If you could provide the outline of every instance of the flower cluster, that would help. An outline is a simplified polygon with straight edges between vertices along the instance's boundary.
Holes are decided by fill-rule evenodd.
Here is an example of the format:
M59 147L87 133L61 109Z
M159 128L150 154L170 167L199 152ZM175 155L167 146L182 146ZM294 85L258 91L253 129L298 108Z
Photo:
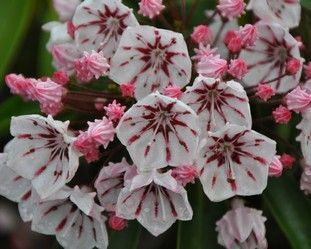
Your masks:
M300 143L305 166L301 184L302 191L310 192L311 172L311 63L303 66L304 60L300 54L301 44L289 31L300 23L300 1L272 0L249 1L247 7L243 0L219 0L214 10L206 10L206 19L191 28L183 10L177 26L165 19L169 14L163 0L141 0L134 11L118 0L54 0L54 6L61 21L45 24L43 29L51 33L47 48L52 55L55 72L53 76L35 79L13 74L6 75L5 80L12 93L21 96L25 101L38 101L42 112L49 116L31 115L13 117L11 123L11 139L0 156L0 194L17 203L23 220L32 222L32 230L42 233L54 235L64 248L107 248L108 242L105 220L110 229L118 231L126 229L128 221L135 219L155 237L169 229L176 220L191 220L194 212L188 199L187 184L201 182L204 193L211 201L218 202L237 196L248 196L261 194L267 186L268 177L280 177L285 169L291 168L296 158L279 150L276 144L283 143L263 122L275 125L288 123L295 114L303 118L297 127L301 132L297 139ZM239 201L217 224L218 242L226 248L268 248L265 236L264 218L261 211L245 207ZM238 26L238 19L248 11L253 13L259 21ZM68 115L69 111L82 115L72 121L61 122L53 118L62 112ZM83 168L97 173L87 182L80 182L78 169ZM136 18L137 14L144 16L140 25ZM194 31L186 38L188 30Z

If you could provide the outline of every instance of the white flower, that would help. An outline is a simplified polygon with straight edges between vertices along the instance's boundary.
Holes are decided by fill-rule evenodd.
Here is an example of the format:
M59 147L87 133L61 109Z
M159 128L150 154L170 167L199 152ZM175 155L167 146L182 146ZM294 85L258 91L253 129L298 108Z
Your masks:
M34 217L32 223L32 230L41 233L51 235L55 235L59 243L66 249L91 249L95 247L102 249L107 248L108 240L105 224L105 217L100 213L104 210L94 202L95 193L84 193L77 187L72 190L67 188L63 190L61 195L50 200L39 203L34 212Z
M154 93L149 95L132 106L123 116L117 128L117 135L120 140L127 148L135 164L142 170L149 170L155 168L162 168L168 165L173 166L178 166L183 164L192 163L197 149L199 134L199 128L198 117L192 109L179 100L164 96L158 93Z
M302 152L305 162L307 165L311 165L311 109L308 109L308 110L302 113L302 118L301 122L297 125L297 130L298 128L301 132L297 138L295 139L300 142Z
M217 130L224 126L228 122L232 124L243 125L251 129L251 123L252 123L249 103L247 95L242 86L238 83L234 81L225 82L220 80L200 76L195 79L193 86L188 87L181 100L190 107L198 114L201 125L201 135L205 134L209 131Z
M135 97L139 99L157 90L161 91L168 86L173 84L182 87L189 83L191 75L191 61L189 57L186 44L182 34L173 32L168 30L159 29L149 26L140 26L127 28L121 39L119 47L111 61L110 78L120 85L131 82L136 85L135 92Z
M262 20L268 22L273 22L281 24L284 28L293 28L298 26L300 21L301 13L301 6L298 0L251 0L247 7L248 10L252 10L255 14L257 16Z
M139 174L133 178L131 182L123 188L119 196L116 208L116 212L117 216L127 219L136 219L151 233L156 236L164 232L177 220L191 220L193 213L187 197L187 192L171 175L171 171L169 171L164 174L159 173L155 170Z
M295 38L291 36L291 35L288 31L278 24L274 23L265 23L261 22L256 25L258 37L255 46L241 50L240 58L245 60L249 71L242 80L242 84L246 87L252 87L261 83L268 84L278 93L284 93L294 88L299 83L301 75L302 67L295 75L287 75L286 70L287 62L294 58L300 60L302 65L303 60L300 56L299 45Z
M85 51L90 52L94 50L98 52L103 51L104 56L109 59L113 56L118 46L120 38L124 30L129 26L135 26L139 25L135 17L132 12L132 10L127 7L119 0L86 0L78 6L73 18L73 23L75 27L75 40L81 52Z
M242 126L228 124L220 130L214 133L210 133L206 140L203 140L196 163L199 168L201 168L200 175L200 179L205 193L211 201L221 201L236 195L248 196L262 193L267 184L269 163L274 159L276 151L276 143L272 140L254 131Z
M45 198L56 192L72 179L79 165L79 154L73 148L73 142L75 138L71 135L68 129L69 122L62 122L54 120L51 116L47 118L37 115L24 115L26 116L13 117L11 123L11 133L14 137L7 150L8 158L7 165L19 175L27 179L31 180L33 186L39 194L41 198Z

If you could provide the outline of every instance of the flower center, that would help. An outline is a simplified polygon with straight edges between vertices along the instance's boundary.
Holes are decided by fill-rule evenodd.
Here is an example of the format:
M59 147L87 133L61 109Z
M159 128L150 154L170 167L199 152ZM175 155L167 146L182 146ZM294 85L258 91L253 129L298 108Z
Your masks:
M288 57L287 49L284 47L279 47L278 49L277 47L276 55L278 59L279 57L279 60L282 64L286 62Z

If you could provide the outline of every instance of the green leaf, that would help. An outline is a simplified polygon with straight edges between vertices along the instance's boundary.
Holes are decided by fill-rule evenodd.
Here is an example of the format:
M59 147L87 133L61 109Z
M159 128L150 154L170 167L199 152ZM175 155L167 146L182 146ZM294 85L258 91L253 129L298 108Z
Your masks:
M311 0L301 0L300 2L302 6L310 10L311 10Z
M293 249L311 249L311 206L309 202L303 194L298 188L298 184L288 175L283 175L282 178L275 179L271 179L267 189L264 194L264 201L283 232L292 246Z
M11 0L7 1L2 1L0 11L0 54L0 78L2 79L8 68L14 57L18 51L19 46L23 43L23 39L29 27L34 14L36 4L36 0ZM0 87L4 86L2 83Z
M29 114L38 113L39 111L38 106L36 103L30 102L25 102L19 97L12 97L0 104L0 136L9 134L9 129L10 121L12 116L22 115Z
M128 227L124 230L119 232L115 231L109 231L109 235L108 236L109 240L109 244L108 249L125 249L123 248L130 249L137 249L139 244L141 229L141 225L137 223L139 222L134 221L130 221Z
M178 227L177 242L177 249L218 249L222 248L217 243L217 235L215 229L216 225L215 224L225 212L225 208L224 203L213 203L209 202L207 198L203 192L201 184L197 182L197 184L193 186L187 191L188 193L189 199L192 206L194 215L192 220L187 222L183 221L179 221Z

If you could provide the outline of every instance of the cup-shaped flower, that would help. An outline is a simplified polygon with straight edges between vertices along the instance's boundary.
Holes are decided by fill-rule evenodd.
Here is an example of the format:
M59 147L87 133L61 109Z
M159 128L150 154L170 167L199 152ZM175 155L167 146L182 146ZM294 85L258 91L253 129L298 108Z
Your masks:
M24 115L26 116L13 117L11 123L11 133L14 137L7 150L8 156L8 166L12 169L19 175L27 179L32 180L32 184L42 199L56 192L72 179L79 165L79 154L73 148L73 142L75 138L71 135L68 129L69 122L62 122L54 120L51 116L46 118L38 115Z
M310 124L311 120L311 109L308 109L306 112L302 113L302 118L301 122L297 125L297 129L301 131L299 135L296 139L299 143L300 141L301 150L306 164L311 165L311 128Z
M160 168L168 166L177 166L192 163L195 156L198 144L199 134L199 129L198 118L195 112L188 106L179 100L164 96L158 93L154 93L149 95L132 106L122 117L117 128L117 135L120 140L127 148L135 164L142 170L149 170L155 168Z
M74 190L65 188L65 194L62 198L41 202L34 211L34 217L32 223L32 230L41 233L51 235L55 235L59 243L66 249L91 249L95 247L101 249L107 248L108 240L105 224L105 217L101 213L104 209L94 202L95 193L84 193L78 188L76 186Z
M200 174L200 179L205 193L211 201L221 201L236 195L247 196L259 194L266 188L268 175L269 166L275 155L276 151L276 144L273 140L247 128L242 126L228 124L220 130L214 133L210 133L208 137L202 142L196 164L201 169Z
M187 47L183 35L178 33L167 30L159 29L149 26L139 26L137 27L130 27L123 33L118 50L111 61L110 78L119 84L125 84L131 81L135 86L135 97L139 99L157 90L161 91L166 87L173 84L182 87L189 83L191 75L191 61L189 57Z
M171 171L164 173L159 173L155 170L152 170L139 174L133 178L131 182L126 185L122 190L119 196L116 208L116 212L117 216L127 219L136 219L151 233L156 236L164 232L177 220L191 220L193 212L188 200L186 191L171 175Z
M65 21L69 20L72 18L77 7L81 2L81 0L53 0L53 6L59 16L60 20Z
M242 50L240 57L246 61L249 71L243 79L243 85L247 87L252 87L261 83L271 85L277 93L284 93L294 88L299 82L301 75L302 67L298 70L296 74L288 75L286 71L288 61L295 59L300 60L302 65L303 60L300 56L299 45L295 38L284 28L280 25L276 23L266 23L260 22L256 24L257 32L257 40L255 45Z
M217 225L216 230L218 233L218 243L223 246L227 249L240 248L255 249L267 249L267 241L265 237L266 230L264 223L267 219L262 215L262 211L251 208L241 206L232 209L225 214L216 224Z
M201 76L195 79L193 86L188 87L181 100L190 107L198 114L201 127L201 134L207 134L208 131L214 131L224 126L228 122L233 124L242 125L250 128L252 123L250 109L247 95L241 84L234 81L225 82L218 79L208 78Z
M293 28L298 26L300 21L301 15L301 6L298 0L259 0L261 1L255 0L251 0L247 7L248 10L252 10L257 17L264 21L269 22L274 22L279 24L286 28Z
M90 52L94 50L99 52L102 51L105 58L110 59L117 49L123 31L129 26L135 26L139 25L131 10L120 1L118 0L86 0L78 6L73 18L73 23L75 27L75 40L80 51L85 51Z
M108 166L104 166L100 172L98 177L95 182L95 187L97 191L99 201L104 208L108 211L115 212L115 206L117 202L118 196L121 190L125 184L125 175L130 167L135 167L128 164L124 157L121 162L117 163L111 163L110 162Z

